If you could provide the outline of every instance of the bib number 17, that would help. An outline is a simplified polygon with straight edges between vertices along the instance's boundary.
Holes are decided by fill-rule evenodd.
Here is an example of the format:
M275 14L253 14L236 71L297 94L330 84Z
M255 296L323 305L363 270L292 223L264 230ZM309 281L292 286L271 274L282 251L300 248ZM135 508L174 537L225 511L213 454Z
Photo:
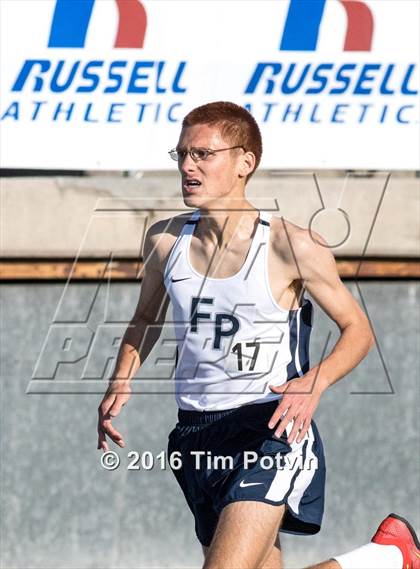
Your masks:
M237 358L237 367L238 371L253 371L255 368L258 355L260 348L260 342L239 342L234 345L232 349L232 353L236 354ZM251 348L250 351L243 348Z

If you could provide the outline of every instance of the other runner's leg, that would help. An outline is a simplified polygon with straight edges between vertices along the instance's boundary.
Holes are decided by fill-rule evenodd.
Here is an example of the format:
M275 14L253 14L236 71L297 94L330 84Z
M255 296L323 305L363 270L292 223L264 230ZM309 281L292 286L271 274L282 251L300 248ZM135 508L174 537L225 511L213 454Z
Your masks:
M414 529L407 520L396 514L390 514L383 520L369 543L347 553L335 556L334 559L309 568L307 569L420 569L420 544Z

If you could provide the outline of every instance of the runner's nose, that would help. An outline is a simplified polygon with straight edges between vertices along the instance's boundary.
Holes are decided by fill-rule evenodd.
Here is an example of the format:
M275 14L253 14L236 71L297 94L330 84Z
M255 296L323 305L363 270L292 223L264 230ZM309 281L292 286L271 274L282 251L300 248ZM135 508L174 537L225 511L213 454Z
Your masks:
M196 164L188 152L187 152L184 158L180 158L178 161L178 167L180 171L185 173L189 173L193 172L196 168Z

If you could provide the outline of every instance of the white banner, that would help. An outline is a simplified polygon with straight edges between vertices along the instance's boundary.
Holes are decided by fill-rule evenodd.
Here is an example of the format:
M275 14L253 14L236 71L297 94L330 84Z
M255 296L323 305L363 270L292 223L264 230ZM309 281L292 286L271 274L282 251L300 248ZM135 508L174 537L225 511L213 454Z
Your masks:
M411 0L196 0L1 0L1 168L139 170L176 169L166 152L177 144L182 117L195 106L215 100L230 100L248 108L261 126L264 145L262 169L420 169L419 92L419 2Z

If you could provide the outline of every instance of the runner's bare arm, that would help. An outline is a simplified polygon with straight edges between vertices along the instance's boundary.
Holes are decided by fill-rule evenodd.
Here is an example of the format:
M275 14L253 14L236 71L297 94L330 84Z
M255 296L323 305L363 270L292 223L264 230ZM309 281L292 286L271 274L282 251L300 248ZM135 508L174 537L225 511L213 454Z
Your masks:
M118 415L131 396L131 390L130 381L150 353L161 333L169 301L163 281L163 270L164 248L162 244L162 223L158 222L149 228L145 238L143 260L143 276L138 305L123 337L114 370L108 388L98 409L98 449L109 450L106 438L106 434L121 447L125 445L122 436L111 424L111 419Z
M160 336L164 322L169 300L163 280L163 255L160 241L162 236L160 229L161 224L157 223L149 229L146 235L143 254L144 264L143 275L139 299L135 312L125 333L120 351L112 378L123 382L130 381L140 366L146 359Z
M327 387L334 383L354 369L367 354L374 344L374 336L368 319L359 304L340 279L334 256L323 237L316 232L312 232L312 236L305 231L304 237L297 240L294 246L296 256L304 286L324 312L336 323L340 330L340 337L330 355L317 366L312 369L312 375L317 377L317 382Z
M276 435L279 437L290 420L295 422L288 438L291 443L299 433L298 442L302 439L309 427L312 416L319 402L320 397L327 388L354 369L367 354L375 342L369 321L359 304L347 289L339 277L334 256L325 240L317 233L299 229L291 231L290 243L295 269L294 278L301 278L304 286L324 312L336 323L340 330L340 337L329 355L321 362L313 367L304 375L281 386L271 388L276 393L285 394L269 423L270 427L276 425L283 414L284 416L276 430Z

